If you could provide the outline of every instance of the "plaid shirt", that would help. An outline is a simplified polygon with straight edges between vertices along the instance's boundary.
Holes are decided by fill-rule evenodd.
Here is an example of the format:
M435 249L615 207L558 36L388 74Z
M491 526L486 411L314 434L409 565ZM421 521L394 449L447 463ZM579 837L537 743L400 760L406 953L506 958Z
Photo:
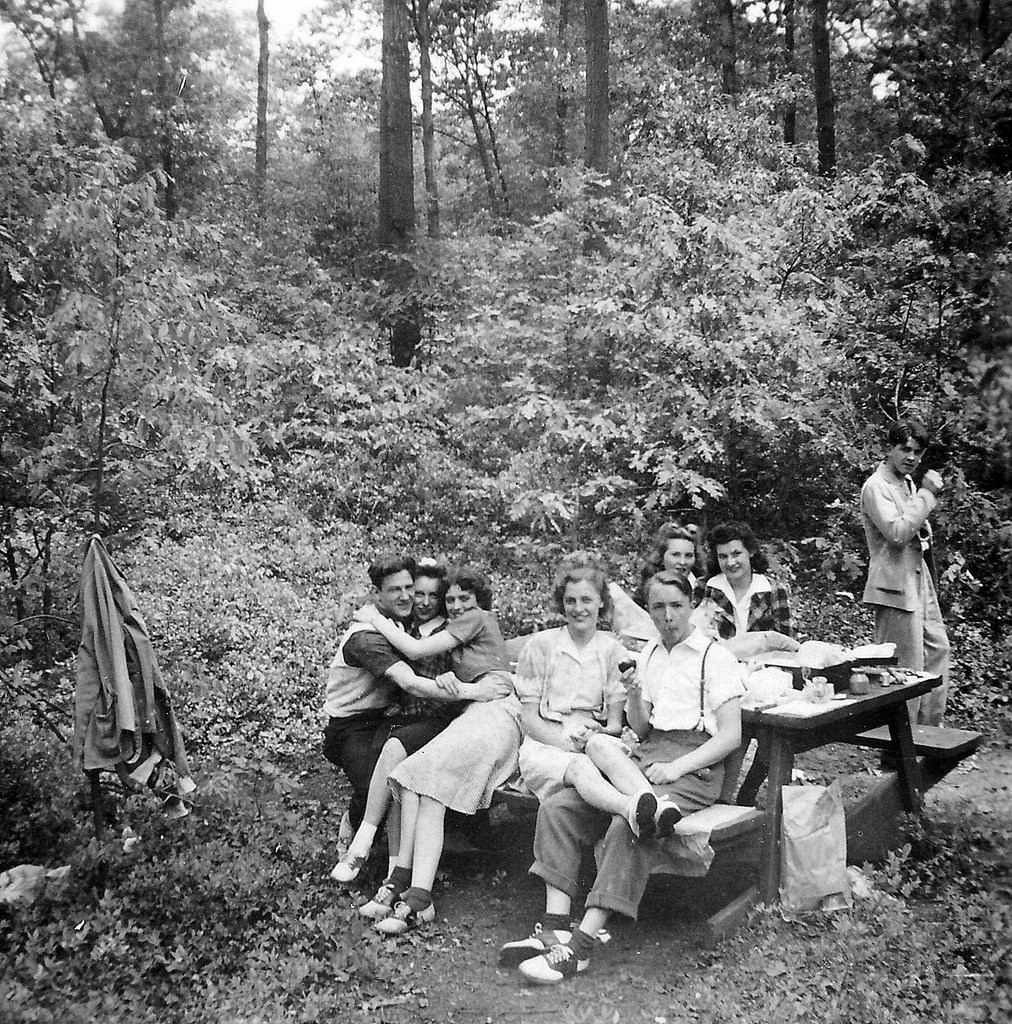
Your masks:
M770 579L770 591L751 594L746 632L774 630L789 636L794 636L791 620L789 590L784 586ZM720 614L716 617L719 636L723 639L733 638L736 634L734 610L730 600L720 589L707 585L703 596L718 607Z
M402 691L400 705L400 715L411 718L452 718L458 713L462 706L460 702L444 702L418 696ZM422 659L411 665L417 675L432 679L444 672L451 670L448 652ZM422 635L417 625L413 624L409 634L418 638ZM445 621L425 635L431 636L443 630L445 626Z

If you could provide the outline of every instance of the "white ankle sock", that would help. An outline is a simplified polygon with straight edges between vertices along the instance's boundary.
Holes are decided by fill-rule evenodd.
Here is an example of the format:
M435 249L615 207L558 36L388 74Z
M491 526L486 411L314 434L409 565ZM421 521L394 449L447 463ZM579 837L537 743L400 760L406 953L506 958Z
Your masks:
M378 830L378 826L372 825L363 821L355 835L348 849L349 854L360 856L367 856L371 850L376 834Z

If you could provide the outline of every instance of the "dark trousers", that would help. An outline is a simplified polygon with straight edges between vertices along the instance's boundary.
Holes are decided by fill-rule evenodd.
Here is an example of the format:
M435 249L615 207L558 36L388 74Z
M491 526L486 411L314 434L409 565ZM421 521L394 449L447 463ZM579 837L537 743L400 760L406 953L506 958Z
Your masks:
M387 738L392 719L387 716L383 708L346 718L331 718L324 731L323 753L326 758L344 772L352 788L352 798L349 810L351 825L357 829L363 818L371 777L383 745Z

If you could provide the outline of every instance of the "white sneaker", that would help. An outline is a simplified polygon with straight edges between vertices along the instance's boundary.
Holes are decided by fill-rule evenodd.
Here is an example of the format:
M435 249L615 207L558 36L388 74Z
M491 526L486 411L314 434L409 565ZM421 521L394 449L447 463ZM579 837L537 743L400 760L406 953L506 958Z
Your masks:
M331 879L343 884L348 884L357 878L368 857L355 855L345 852L330 873Z
M519 971L528 980L537 984L556 984L585 971L589 966L589 959L579 959L570 944L560 944L554 946L545 953L528 960L520 964Z

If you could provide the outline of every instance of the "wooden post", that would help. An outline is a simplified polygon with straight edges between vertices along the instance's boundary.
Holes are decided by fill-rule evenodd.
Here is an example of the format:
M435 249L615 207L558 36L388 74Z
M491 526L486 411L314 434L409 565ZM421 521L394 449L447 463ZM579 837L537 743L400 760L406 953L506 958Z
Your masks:
M97 840L101 841L104 835L104 806L100 778L100 771L96 769L86 771L89 781L95 836Z

